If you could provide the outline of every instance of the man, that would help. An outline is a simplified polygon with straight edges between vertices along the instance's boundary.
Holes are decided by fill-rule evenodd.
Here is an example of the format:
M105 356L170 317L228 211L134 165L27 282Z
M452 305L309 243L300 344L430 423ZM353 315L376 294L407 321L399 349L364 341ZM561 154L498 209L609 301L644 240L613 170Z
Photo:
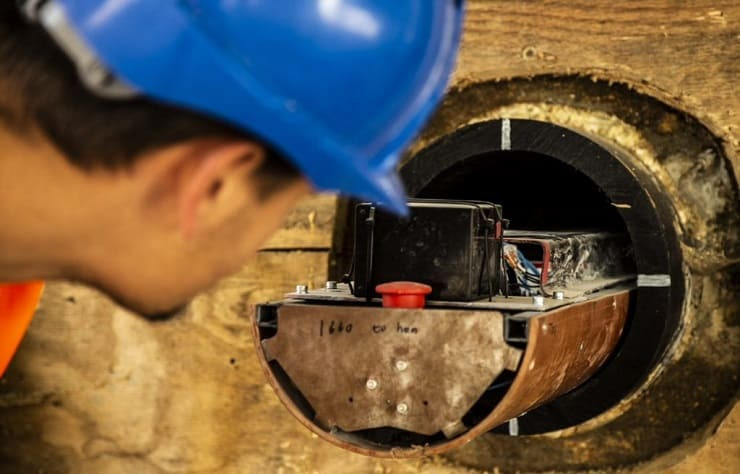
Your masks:
M121 304L151 319L170 314L200 291L239 269L281 222L294 203L314 189L333 191L381 202L398 213L405 212L405 195L395 172L399 157L441 99L461 35L462 0L301 0L242 1L168 0L24 0L0 5L0 222L0 282L71 279L100 288ZM7 285L0 293L0 374L4 370L30 320L42 284Z

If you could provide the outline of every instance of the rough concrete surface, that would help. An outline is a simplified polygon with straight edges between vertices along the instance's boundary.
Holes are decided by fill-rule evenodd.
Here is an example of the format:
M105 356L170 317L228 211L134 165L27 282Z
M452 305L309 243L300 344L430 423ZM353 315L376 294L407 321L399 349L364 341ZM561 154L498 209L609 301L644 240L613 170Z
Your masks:
M724 474L736 473L740 471L740 405L736 405L724 420L714 435L707 439L698 450L690 454L684 453L678 454L685 457L679 463L663 469L659 465L646 467L643 472L651 472L662 471L667 474L711 473Z

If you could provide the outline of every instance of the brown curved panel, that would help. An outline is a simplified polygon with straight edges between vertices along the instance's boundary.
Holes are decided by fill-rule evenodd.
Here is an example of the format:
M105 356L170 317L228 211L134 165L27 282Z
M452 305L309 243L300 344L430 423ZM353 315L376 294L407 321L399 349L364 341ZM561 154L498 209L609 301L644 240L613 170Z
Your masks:
M528 347L516 378L506 395L493 411L480 425L488 430L575 388L592 376L613 351L623 331L629 303L629 291L573 305L537 316L530 320L528 335Z

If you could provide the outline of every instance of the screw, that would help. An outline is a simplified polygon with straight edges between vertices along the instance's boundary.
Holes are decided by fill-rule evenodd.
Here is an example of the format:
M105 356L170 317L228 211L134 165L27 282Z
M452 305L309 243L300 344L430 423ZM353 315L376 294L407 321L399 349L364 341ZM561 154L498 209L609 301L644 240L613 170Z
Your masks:
M369 390L373 390L377 389L378 385L378 382L374 379L371 378L366 381L366 388Z
M308 294L308 289L306 285L297 285L296 288L296 293L299 294Z
M408 413L409 408L407 404L403 403L399 403L396 408L397 412L402 415L404 415Z
M407 362L402 360L398 360L395 364L395 368L399 371L403 371L407 369L408 368L408 364Z
M564 300L564 292L562 291L555 291L553 295L555 300Z
M541 295L535 295L537 296L533 296L532 301L535 306L544 306L545 301L543 296Z
M336 281L327 281L325 286L327 290L337 290L338 286Z

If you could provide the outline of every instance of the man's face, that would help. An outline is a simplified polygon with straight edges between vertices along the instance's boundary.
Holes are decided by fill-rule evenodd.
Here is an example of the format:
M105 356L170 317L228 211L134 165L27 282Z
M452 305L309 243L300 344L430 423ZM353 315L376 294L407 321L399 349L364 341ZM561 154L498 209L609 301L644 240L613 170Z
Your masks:
M89 180L101 179L92 186L101 190L96 194L108 203L108 212L102 212L84 260L73 277L103 290L122 305L143 315L154 318L178 309L199 292L212 286L216 281L239 270L279 226L298 200L310 192L310 187L304 179L291 180L266 194L258 192L260 177L257 171L265 157L261 147L255 145L211 143L205 142L202 146L186 150L175 147L144 161L129 174L112 176L89 176ZM123 179L124 183L105 184Z

